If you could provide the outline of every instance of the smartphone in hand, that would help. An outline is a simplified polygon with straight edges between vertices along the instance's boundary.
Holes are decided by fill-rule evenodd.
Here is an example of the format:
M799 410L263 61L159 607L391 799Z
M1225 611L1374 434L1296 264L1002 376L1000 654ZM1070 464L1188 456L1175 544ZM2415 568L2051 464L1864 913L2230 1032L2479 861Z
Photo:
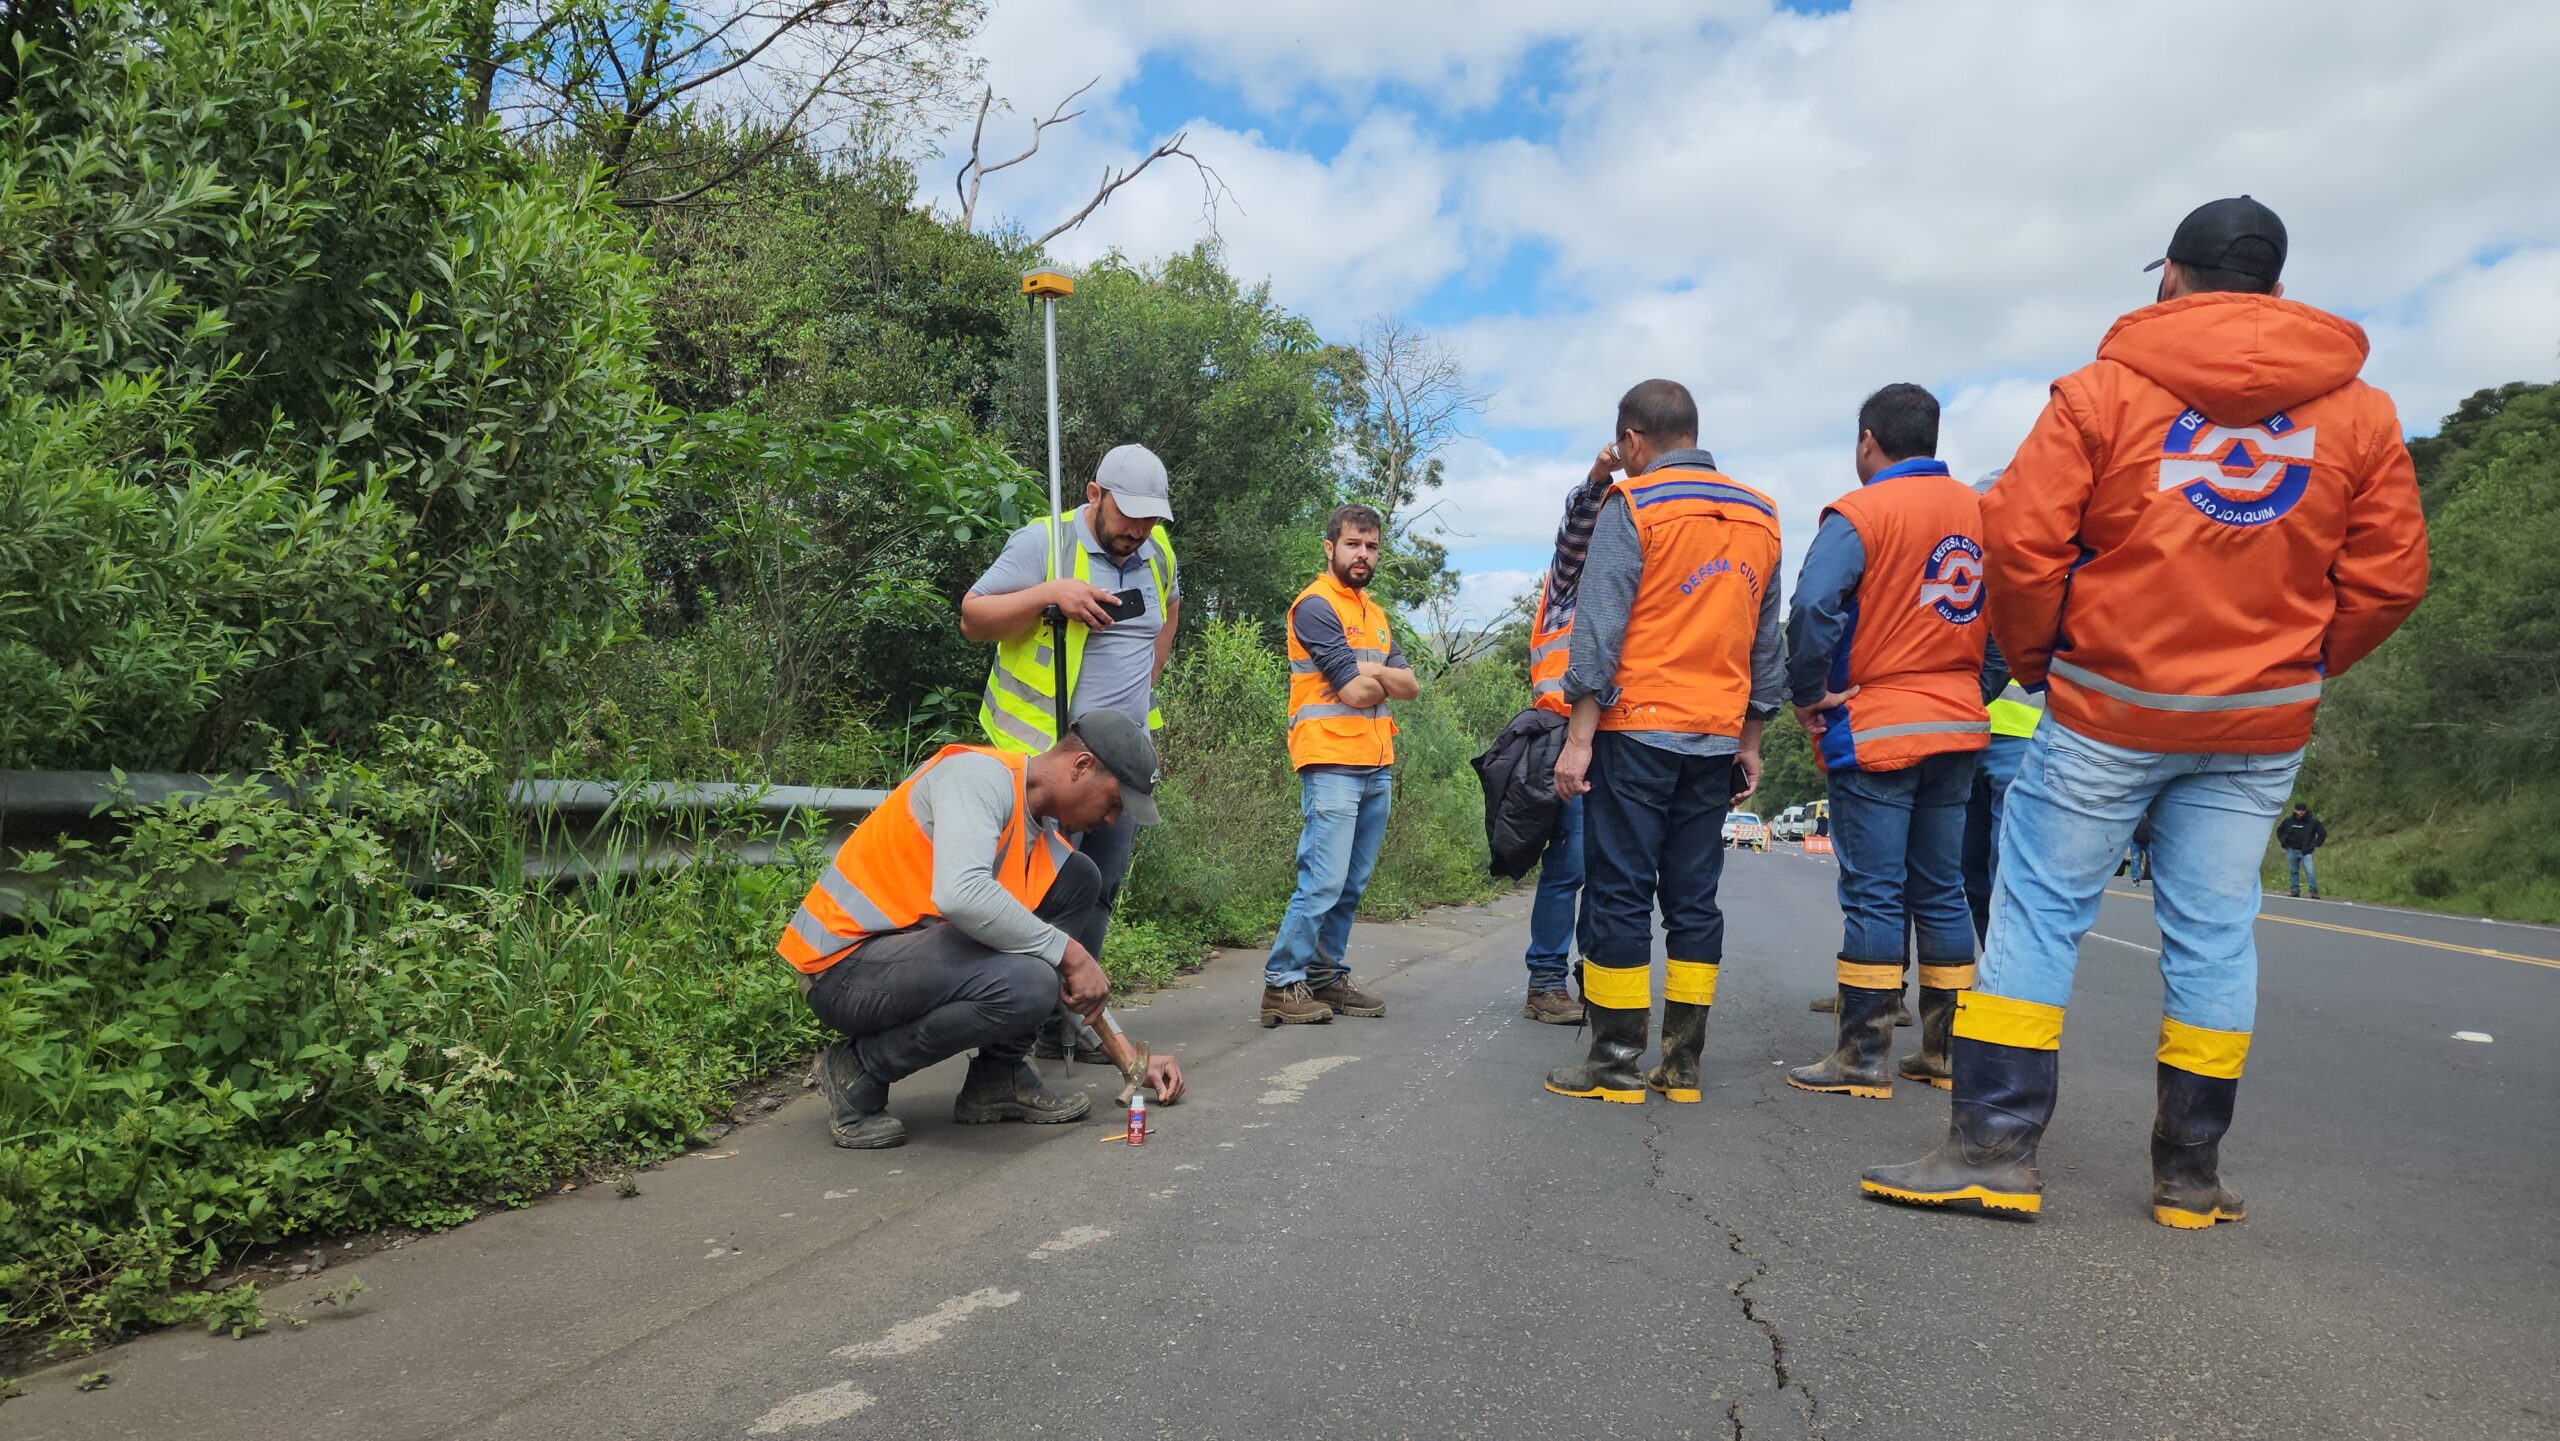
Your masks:
M1104 609L1110 620L1115 624L1135 618L1145 612L1145 593L1142 587L1120 590Z

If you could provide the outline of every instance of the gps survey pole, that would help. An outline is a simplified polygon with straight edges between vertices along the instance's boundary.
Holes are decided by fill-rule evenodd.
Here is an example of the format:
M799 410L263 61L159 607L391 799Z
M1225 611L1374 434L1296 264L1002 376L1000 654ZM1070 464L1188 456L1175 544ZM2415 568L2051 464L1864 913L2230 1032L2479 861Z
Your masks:
M1048 440L1047 579L1059 579L1062 565L1057 525L1063 512L1056 323L1057 301L1073 294L1073 279L1061 272L1038 269L1024 274L1021 288L1026 298L1039 300L1043 312ZM1068 623L1063 609L1052 603L1043 613L1049 630L1053 689L1054 741L1068 734L1070 709L1066 632ZM1071 1071L1078 1044L1091 1049L1107 1049L1102 1036L1072 1012L1062 1012L1068 1024L1062 1047L1065 1066Z
M1043 308L1048 438L1047 572L1049 580L1059 579L1060 561L1057 521L1062 511L1061 450L1056 329L1057 300L1073 294L1073 280L1059 271L1036 270L1025 273L1021 284L1024 296L1038 300ZM1068 730L1070 703L1067 660L1065 612L1053 603L1043 613L1050 631L1055 729L1052 739L1063 738Z

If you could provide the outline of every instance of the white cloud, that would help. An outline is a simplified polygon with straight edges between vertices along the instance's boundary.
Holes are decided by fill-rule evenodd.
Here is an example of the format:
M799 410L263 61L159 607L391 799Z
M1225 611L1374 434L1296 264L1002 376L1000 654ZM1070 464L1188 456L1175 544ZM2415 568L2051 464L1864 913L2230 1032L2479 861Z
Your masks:
M1534 294L1492 294L1448 335L1495 397L1485 439L1452 453L1445 512L1454 547L1504 571L1551 534L1559 495L1581 475L1626 385L1657 373L1684 380L1700 397L1706 441L1732 473L1777 495L1795 549L1822 503L1846 488L1856 403L1881 382L1917 379L1944 399L1948 460L1968 479L2005 462L2056 375L2085 361L2113 317L2151 298L2141 266L2193 203L2246 189L2278 208L2292 229L2291 295L2365 319L2375 345L2371 373L2421 431L2472 388L2560 373L2559 7L2470 0L2426 6L2305 0L2015 4L2005 0L1863 0L1846 14L1810 18L1739 0L1700 13L1664 0L1600 11L1519 0L1243 5L1080 2L1000 5L986 35L991 78L1029 110L1099 73L1093 113L990 193L1039 230L1091 193L1093 174L1191 117L1135 113L1130 88L1151 56L1240 93L1266 127L1191 126L1239 201L1219 221L1235 267L1340 336L1370 312L1416 308L1454 278L1481 287L1518 245L1552 260ZM1061 246L1067 256L1171 253L1204 231L1190 177L1151 173ZM1309 156L1272 141L1315 112L1348 124L1339 154Z

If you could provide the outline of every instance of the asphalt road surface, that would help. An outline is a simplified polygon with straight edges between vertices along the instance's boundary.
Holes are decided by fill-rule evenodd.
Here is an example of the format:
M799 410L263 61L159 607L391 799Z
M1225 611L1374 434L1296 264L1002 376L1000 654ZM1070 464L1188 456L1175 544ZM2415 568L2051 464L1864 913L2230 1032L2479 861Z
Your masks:
M950 1125L951 1068L902 1084L892 1101L915 1135L905 1150L855 1155L827 1147L815 1097L646 1176L635 1199L588 1191L351 1264L369 1291L344 1311L312 1304L326 1276L279 1288L271 1309L311 1324L243 1342L172 1332L37 1377L0 1411L0 1436L87 1437L811 1437L2543 1437L2560 1433L2560 932L2272 897L2261 929L2263 1003L2224 1176L2250 1203L2248 1222L2185 1234L2149 1222L2147 1142L2159 993L2148 899L2112 895L2081 958L2042 1218L2029 1224L1890 1207L1858 1195L1860 1167L1915 1156L1944 1134L1944 1094L1904 1083L1889 1102L1795 1093L1779 1077L1828 1047L1828 1019L1805 1008L1829 983L1838 930L1828 863L1784 848L1728 868L1729 951L1705 1055L1705 1104L1622 1106L1548 1096L1538 1083L1582 1038L1519 1017L1526 896L1401 927L1363 926L1352 959L1391 1004L1387 1018L1263 1032L1251 1023L1254 957L1233 957L1126 1017L1132 1030L1184 1055L1196 1097L1164 1111L1144 1148L1105 1143L1119 1115L1058 1129ZM112 1384L83 1395L72 1379L103 1366Z

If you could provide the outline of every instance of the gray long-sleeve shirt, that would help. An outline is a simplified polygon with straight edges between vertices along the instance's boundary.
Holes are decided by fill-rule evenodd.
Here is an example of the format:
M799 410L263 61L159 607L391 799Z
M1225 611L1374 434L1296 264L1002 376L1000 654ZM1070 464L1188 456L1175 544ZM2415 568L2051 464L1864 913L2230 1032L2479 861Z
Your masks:
M1642 575L1642 546L1623 496L1612 493L1602 508L1581 580L1565 684L1568 701L1595 695L1604 708L1615 703L1620 689L1616 679L1627 626ZM1764 718L1777 710L1786 697L1779 588L1775 574L1767 578L1751 649L1751 715ZM1700 756L1731 754L1739 748L1738 737L1671 731L1626 731L1630 738L1676 753ZM1715 469L1715 460L1707 451L1691 448L1662 454L1645 473L1672 467Z
M991 756L964 752L935 764L909 791L909 808L933 847L931 900L939 915L972 939L998 952L1036 955L1054 966L1061 964L1068 937L1006 891L995 875L999 841L1015 810L1011 769ZM1054 821L1024 827L1022 843L1027 850L1057 830Z

